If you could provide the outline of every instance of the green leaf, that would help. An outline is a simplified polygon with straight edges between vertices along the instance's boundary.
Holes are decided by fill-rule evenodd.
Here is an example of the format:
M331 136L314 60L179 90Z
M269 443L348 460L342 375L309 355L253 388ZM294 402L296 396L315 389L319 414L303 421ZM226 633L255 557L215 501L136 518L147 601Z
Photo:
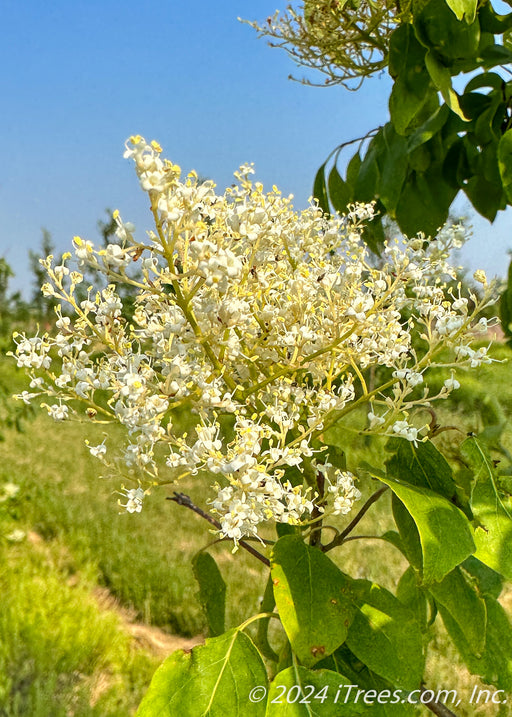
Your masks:
M276 527L276 531L278 538L282 537L286 535L301 535L300 527L296 525L292 525L283 523L277 523L275 527Z
M268 631L271 617L258 619L257 631L255 639L256 646L262 655L268 659L278 662L279 657L272 648L269 642L268 635ZM271 613L275 606L275 600L273 591L273 587L271 575L269 575L266 585L264 594L260 604L260 613Z
M486 624L486 639L484 651L481 656L474 655L461 629L457 623L445 609L442 613L443 621L450 636L471 673L482 677L483 682L495 685L497 688L508 691L512 690L512 627L502 606L492 596L486 595L485 599L487 617Z
M450 113L447 105L443 104L437 109L435 113L428 118L408 139L408 152L411 153L420 146L428 141L442 129L446 122Z
M466 120L464 113L460 106L457 93L453 90L450 70L429 50L425 57L425 63L430 76L435 86L441 93L446 103L450 109L458 115L461 119Z
M177 694L187 681L190 667L190 655L178 650L170 655L155 672L149 688L142 701L136 713L137 717L171 717L171 706L172 696Z
M473 472L473 482L470 500L470 504L475 518L479 524L475 531L474 537L476 545L475 557L508 579L512 579L512 515L502 501L496 487L494 467L487 450L476 438L467 438L461 446L461 455Z
M502 184L502 179L500 173L497 153L498 147L498 142L495 138L481 150L481 163L484 179L501 188ZM491 132L495 132L491 124Z
M425 631L427 627L427 599L424 591L418 585L416 572L411 565L402 575L397 586L396 594L401 603L405 605L413 614L421 630Z
M423 646L421 632L413 614L396 598L387 590L366 580L353 581L353 589L356 594L356 600L359 608L350 627L346 642L351 651L370 669L396 685L410 690L418 688L422 678L424 666Z
M393 32L390 38L389 45L389 52L388 69L390 75L393 79L406 72L408 63L410 62L409 51L411 43L414 49L418 45L421 57L425 54L425 50L416 39L412 27L406 23L397 27Z
M357 685L359 689L373 690L388 700L375 703L364 713L376 717L413 717L416 713L414 706L401 701L402 695L398 692L400 696L396 699L392 684L370 670L364 663L360 661L346 645L342 645L335 653L320 663L319 667L325 667L337 673L340 677L340 683ZM344 717L341 709L338 717Z
M396 217L401 230L408 236L414 236L417 232L422 231L428 236L433 236L445 222L448 216L450 207L457 193L457 189L450 185L445 176L442 165L431 165L426 172L412 172L405 183L400 196L396 211Z
M329 174L328 185L329 199L334 209L341 214L346 212L348 204L352 201L353 197L350 186L341 177L336 167L333 167Z
M500 65L504 65L510 63L512 60L512 53L510 49L499 44L493 44L488 46L480 53L484 68L491 68Z
M195 577L199 584L199 599L204 611L209 629L209 636L212 637L222 634L225 630L225 605L226 585L222 577L214 558L208 553L203 551L195 555L192 563Z
M464 92L467 93L471 92L476 89L479 89L483 87L489 87L499 91L504 87L505 83L502 77L496 73L492 72L482 72L471 79L466 86Z
M491 222L493 222L499 210L504 209L506 205L504 192L501 184L497 185L487 180L480 174L476 174L467 181L464 186L464 191L478 213L483 216Z
M431 164L432 158L431 152L429 150L428 144L423 144L416 148L413 152L408 155L409 169L418 172L423 172L427 170Z
M385 126L383 135L386 149L386 152L382 160L382 166L380 174L379 191L380 198L390 216L394 218L396 208L404 182L406 178L408 165L407 148L407 140L395 132L392 125L389 123Z
M371 221L367 221L364 227L361 237L372 253L379 256L386 238L383 224L381 216L386 211L383 205L378 199L375 206L376 215Z
M498 164L504 190L506 194L508 201L512 203L512 130L509 130L504 133L499 142L498 149Z
M347 165L346 176L346 180L348 184L351 188L355 187L362 161L358 151L351 159Z
M254 703L249 700L250 690L259 684L267 688L268 680L265 668L261 658L249 637L237 629L233 629L218 637L207 639L204 646L195 647L189 655L179 651L171 655L156 671L149 688L137 712L137 717L224 717L263 717L265 713L265 703Z
M441 615L448 613L457 624L463 634L466 642L474 654L481 654L485 646L486 612L485 602L478 594L474 586L469 583L460 569L456 568L439 583L431 586L430 591L439 607Z
M443 165L443 170L445 178L450 184L458 189L464 187L466 181L471 175L467 153L467 149L465 141L461 138L457 138L452 143L446 155Z
M325 172L326 162L319 169L315 177L313 188L313 196L318 202L319 207L326 213L329 213L329 204L325 179Z
M461 564L461 568L470 576L476 580L481 595L489 595L494 598L498 598L503 588L503 578L495 571L490 568L472 555Z
M420 12L414 11L414 28L419 41L435 53L443 62L447 66L453 69L453 75L474 69L474 61L478 54L481 38L480 25L478 19L471 23L461 22L457 19L445 0L430 0ZM456 68L457 62L463 62L464 67L460 69Z
M498 143L501 136L503 119L506 113L506 105L502 102L501 91L493 91L487 96L491 100L488 108L481 112L474 125L474 136L479 146L483 147L483 152L488 151L488 143ZM496 146L493 153L496 165L496 174L495 181L499 184L501 180L498 171ZM487 177L490 181L492 177Z
M466 90L460 97L460 103L466 117L476 121L481 115L490 105L492 101L488 95L477 92L470 92ZM471 129L471 125L463 125L460 130ZM460 118L457 118L459 122L461 122Z
M428 91L431 84L429 76L425 69L425 49L416 38L412 26L406 23L398 27L391 35L389 53L389 73L395 79L389 101L389 107L391 120L398 134L404 135L412 121L416 118L427 101L429 95Z
M465 559L474 552L475 547L469 522L464 514L454 505L443 497L429 490L404 483L389 476L379 476L379 480L388 485L396 496L404 505L414 521L419 534L422 552L422 577L424 585L439 581Z
M303 664L309 667L334 651L346 638L355 610L351 600L350 581L324 553L317 549L306 545L300 536L289 536L281 537L273 548L271 559L271 571L274 587L274 595L283 626L294 651Z
M361 163L357 177L354 192L355 201L366 202L372 201L376 198L380 175L378 159L380 158L385 150L382 128L371 140L364 158Z
M486 3L479 8L479 20L482 33L503 34L512 27L512 12L504 15L497 14L490 3Z
M399 534L400 543L393 542L393 531L389 531L387 535L387 541L393 543L397 548L401 550L409 562L417 571L421 573L423 561L421 543L419 533L415 523L412 517L403 503L393 493L392 500L392 509L393 515Z
M327 448L326 452L322 454L326 457L324 462L330 462L334 467L338 468L343 471L347 470L346 456L345 452L340 448L336 445L331 444L327 443L323 443L323 446Z
M382 540L386 541L388 543L405 555L402 539L399 532L392 530L388 530L380 536ZM402 507L405 512L407 512L403 505L393 495L394 500ZM419 543L419 534L418 536L418 545Z
M465 19L468 24L474 23L478 4L478 0L446 0L447 5L450 7L459 21Z
M354 698L357 691L353 690L346 702L347 690L343 688L343 683L350 684L350 680L336 672L327 669L311 670L300 666L288 668L278 673L270 684L266 717L337 717L341 714L345 717L356 717L367 714L368 706L361 698L354 704Z
M386 449L395 454L385 462L387 474L404 482L413 485L426 487L450 500L455 496L456 488L451 468L444 457L431 441L422 442L416 445L402 438L393 438L388 441Z

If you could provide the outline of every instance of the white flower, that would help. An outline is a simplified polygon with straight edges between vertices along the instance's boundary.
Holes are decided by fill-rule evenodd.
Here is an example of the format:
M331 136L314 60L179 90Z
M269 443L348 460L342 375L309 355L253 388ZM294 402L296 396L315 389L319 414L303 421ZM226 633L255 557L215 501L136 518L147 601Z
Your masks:
M83 268L86 265L97 265L97 260L94 253L94 245L89 241L85 241L76 235L73 240L73 243L75 247L75 255L78 260L78 264L79 268Z
M416 446L418 441L418 430L414 427L409 425L407 421L402 420L400 421L396 421L393 425L393 432L399 436L405 438Z
M142 395L145 389L145 380L143 376L138 373L128 372L123 376L122 380L121 395L128 397L131 399L136 399L141 395Z
M445 380L444 382L444 386L450 391L460 388L460 384L459 381L452 377L450 378Z
M417 372L407 369L400 369L393 372L393 376L400 379L404 379L411 388L415 387L423 382L423 377L421 373Z
M409 371L406 377L407 383L412 387L414 387L422 383L423 383L423 376L421 373L413 371Z
M64 316L66 317L61 316L56 322L56 327L62 332L69 332L72 330L70 317Z
M473 277L477 282L482 284L482 285L486 286L488 282L487 279L485 271L479 269L474 272Z
M126 503L122 504L119 500L119 505L125 509L129 513L140 513L142 509L145 493L143 489L139 487L140 488L126 490L125 488L121 494L121 495L126 498Z
M120 268L128 266L131 262L131 257L122 247L116 244L109 244L106 249L103 256L103 260L108 267Z
M347 471L342 471L336 470L334 475L335 483L328 486L327 490L333 497L333 515L345 515L351 511L354 502L360 499L361 495L360 491L355 487L353 474Z
M48 413L55 421L62 421L67 419L69 415L69 410L68 406L60 404L56 404L47 407Z
M362 322L365 320L367 312L370 311L374 304L373 297L369 294L361 294L352 301L350 306L346 309L346 316L353 317L358 321Z
M107 449L105 444L104 442L95 446L88 446L90 452L92 456L96 457L101 459L106 453Z
M450 315L446 315L439 319L436 325L436 331L441 335L452 335L456 333L464 324L465 318L461 316Z
M18 400L22 400L26 405L30 405L32 399L40 395L41 394L35 393L29 393L29 392L25 390L20 394L18 394L13 397Z
M373 411L369 411L367 415L371 430L372 429L383 424L385 421L384 417L376 415Z
M472 352L470 356L470 366L473 368L477 367L483 364L489 364L493 361L487 354L488 348L484 347L480 347L480 348Z
M60 281L61 281L63 277L69 275L70 271L66 266L62 265L59 265L54 267L54 273L56 278Z

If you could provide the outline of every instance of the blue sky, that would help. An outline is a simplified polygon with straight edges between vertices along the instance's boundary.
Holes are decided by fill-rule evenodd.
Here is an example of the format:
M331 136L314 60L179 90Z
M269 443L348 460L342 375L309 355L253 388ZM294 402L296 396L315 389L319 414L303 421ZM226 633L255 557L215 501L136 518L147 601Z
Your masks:
M270 49L251 28L238 22L237 16L261 20L287 3L278 0L198 2L109 0L39 2L4 0L0 30L0 90L3 101L3 148L0 166L0 251L17 272L12 288L23 288L28 283L27 251L38 246L43 226L51 232L59 251L67 250L74 234L96 240L96 223L107 207L116 208L142 232L150 226L145 197L139 189L131 163L122 158L123 142L131 134L138 133L161 142L167 156L187 170L193 168L224 186L231 183L232 173L242 162L255 162L257 177L267 185L276 184L285 192L295 194L297 207L305 206L316 169L338 143L362 134L386 120L389 79L385 76L371 80L356 94L337 88L312 88L287 80L289 73L301 74L283 52ZM512 244L510 214L504 214L494 227L475 217L475 236L462 257L473 269L481 265L492 274L504 272Z

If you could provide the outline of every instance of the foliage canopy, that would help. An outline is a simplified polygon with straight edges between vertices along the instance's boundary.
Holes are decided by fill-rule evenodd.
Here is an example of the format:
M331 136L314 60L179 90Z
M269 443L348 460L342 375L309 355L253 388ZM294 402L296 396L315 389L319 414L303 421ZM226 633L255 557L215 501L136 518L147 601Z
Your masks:
M512 60L512 13L499 14L489 0L417 0L405 3L391 2L317 0L306 2L297 10L290 8L283 18L275 17L259 28L260 33L278 40L299 63L327 73L327 83L354 84L386 68L393 81L389 102L389 121L360 140L358 151L349 161L344 177L336 164L346 143L337 148L319 170L314 184L314 194L323 209L344 212L351 202L376 200L380 214L367 234L368 243L377 251L384 238L383 215L397 222L401 230L410 237L420 231L431 236L447 220L451 204L459 192L464 192L477 212L491 221L512 202L512 81L508 65Z

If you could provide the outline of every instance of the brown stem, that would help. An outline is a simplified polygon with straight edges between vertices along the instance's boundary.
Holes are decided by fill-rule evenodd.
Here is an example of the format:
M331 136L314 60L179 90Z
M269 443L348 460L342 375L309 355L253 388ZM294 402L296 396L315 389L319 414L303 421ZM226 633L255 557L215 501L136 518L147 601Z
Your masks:
M200 508L199 506L195 505L189 496L183 493L174 492L173 496L168 496L167 499L177 503L179 505L185 506L206 520L217 529L221 530L221 524L214 518ZM268 567L270 566L270 561L263 555L259 552L251 545L244 540L240 540L238 543L241 547L258 559Z
M453 712L443 704L438 702L422 703L426 708L439 717L457 717L455 713ZM426 692L432 692L429 690L422 684L422 695Z
M324 552L326 552L342 544L348 535L361 520L373 503L375 503L383 494L388 488L387 486L383 486L372 495L368 499L351 522L347 525L345 529L329 543L322 548Z

